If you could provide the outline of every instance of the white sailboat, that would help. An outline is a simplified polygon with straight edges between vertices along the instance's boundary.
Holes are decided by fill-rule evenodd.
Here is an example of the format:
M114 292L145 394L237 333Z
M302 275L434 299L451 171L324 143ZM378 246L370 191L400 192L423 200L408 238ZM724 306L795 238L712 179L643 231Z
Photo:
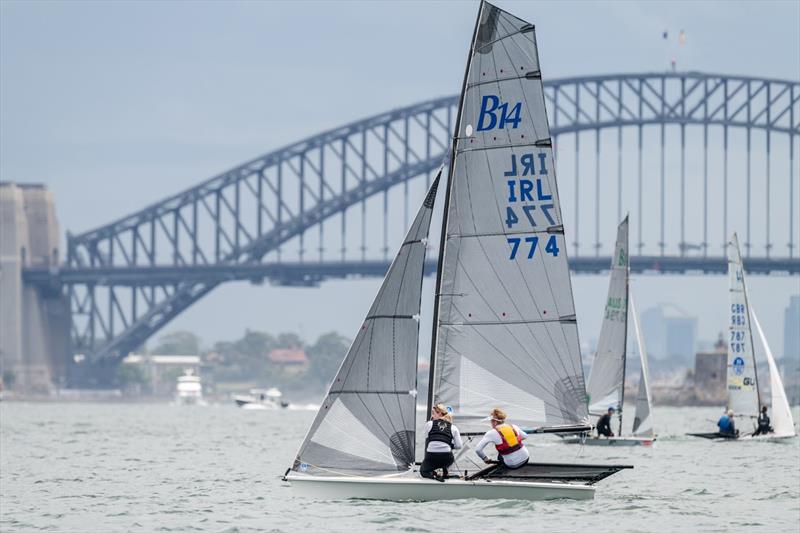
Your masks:
M585 392L573 300L534 27L486 2L481 2L460 99L445 198L439 264L435 294L428 416L433 401L451 406L462 435L468 438L490 429L482 420L494 406L506 409L519 426L576 426L585 431ZM594 483L626 466L532 463L509 474L496 466L448 479L445 483L421 478L415 470L416 430L416 371L423 269L428 232L441 169L398 253L294 461L283 477L296 490L311 497L410 500L473 498L555 499L560 498L588 499L594 497Z
M605 414L612 406L618 415L619 429L614 437L584 438L571 437L563 440L568 443L580 443L596 446L622 446L651 445L655 440L651 412L651 400L648 384L648 370L646 352L637 314L629 286L629 224L627 215L618 227L616 244L612 260L608 295L596 355L587 381L588 409L590 415L599 416ZM629 302L634 324L635 336L641 363L640 383L636 401L632 434L623 436L624 394L625 371L627 359L628 307Z
M728 389L728 403L727 408L733 410L740 426L738 435L723 435L718 432L700 433L692 433L688 435L717 440L778 440L796 436L796 430L781 378L766 338L749 301L744 272L737 235L734 233L732 239L728 244L728 264L730 295L727 379ZM767 434L753 435L755 427L751 424L758 416L762 405L755 359L755 345L753 341L751 321L754 322L764 349L769 367L771 392L771 425L775 431Z

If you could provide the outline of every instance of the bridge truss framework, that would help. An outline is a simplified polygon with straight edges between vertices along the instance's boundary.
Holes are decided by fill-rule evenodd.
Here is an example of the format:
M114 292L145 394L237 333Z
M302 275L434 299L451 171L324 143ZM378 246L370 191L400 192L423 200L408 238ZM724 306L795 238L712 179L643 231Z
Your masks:
M331 277L383 274L394 241L407 227L409 215L447 153L457 98L449 96L398 109L337 128L261 156L123 218L90 231L68 237L67 264L58 270L27 269L26 281L68 292L72 321L72 354L85 354L91 361L117 360L138 347L173 318L224 281L243 279L291 284L313 284ZM725 271L724 245L733 229L743 232L747 268L760 272L800 273L800 261L795 258L798 178L795 154L800 132L800 82L716 75L691 72L579 77L555 80L545 85L565 216L572 241L570 264L579 272L602 272L611 261L602 254L613 246L602 242L626 210L632 212L638 257L632 259L633 270L666 273ZM700 158L686 154L700 145ZM677 133L677 149L668 140ZM788 218L788 228L774 224Z

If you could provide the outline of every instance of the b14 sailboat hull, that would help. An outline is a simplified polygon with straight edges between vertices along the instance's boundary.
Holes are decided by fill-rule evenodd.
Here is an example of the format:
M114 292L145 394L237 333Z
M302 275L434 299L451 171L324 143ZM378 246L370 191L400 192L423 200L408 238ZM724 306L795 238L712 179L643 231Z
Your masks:
M556 482L530 482L487 480L483 479L468 481L457 479L450 479L444 482L419 478L328 477L288 474L285 479L297 495L308 498L333 500L340 499L368 499L398 501L426 501L450 499L510 499L536 501L560 499L589 500L594 498L595 490L593 486Z

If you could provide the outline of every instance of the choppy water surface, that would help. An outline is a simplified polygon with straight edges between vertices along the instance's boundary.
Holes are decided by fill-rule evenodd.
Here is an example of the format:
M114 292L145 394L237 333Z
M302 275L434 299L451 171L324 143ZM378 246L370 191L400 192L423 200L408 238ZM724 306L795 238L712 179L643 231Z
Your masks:
M541 460L628 463L636 466L600 483L594 502L455 501L404 503L369 501L315 502L297 498L278 479L290 463L315 413L300 411L243 411L231 406L184 408L169 405L20 403L2 402L0 406L0 528L3 532L36 530L63 531L337 531L402 530L408 531L483 530L532 531L675 531L698 530L798 531L800 527L800 438L783 443L745 442L717 443L681 436L686 430L710 430L719 409L667 408L654 410L660 437L654 448L594 448L562 445L547 438L532 439L534 457Z

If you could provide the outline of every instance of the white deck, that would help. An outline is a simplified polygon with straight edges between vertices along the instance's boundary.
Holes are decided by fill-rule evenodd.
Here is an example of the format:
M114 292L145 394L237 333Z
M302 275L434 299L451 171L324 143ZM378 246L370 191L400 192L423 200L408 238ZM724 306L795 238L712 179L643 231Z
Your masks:
M594 498L595 490L592 486L559 482L527 482L492 480L481 480L467 481L452 479L442 482L414 477L385 477L379 478L357 477L327 477L311 476L292 472L285 478L296 495L316 499L370 499L400 501L419 501L453 499L507 499L530 500L573 499L585 500Z

